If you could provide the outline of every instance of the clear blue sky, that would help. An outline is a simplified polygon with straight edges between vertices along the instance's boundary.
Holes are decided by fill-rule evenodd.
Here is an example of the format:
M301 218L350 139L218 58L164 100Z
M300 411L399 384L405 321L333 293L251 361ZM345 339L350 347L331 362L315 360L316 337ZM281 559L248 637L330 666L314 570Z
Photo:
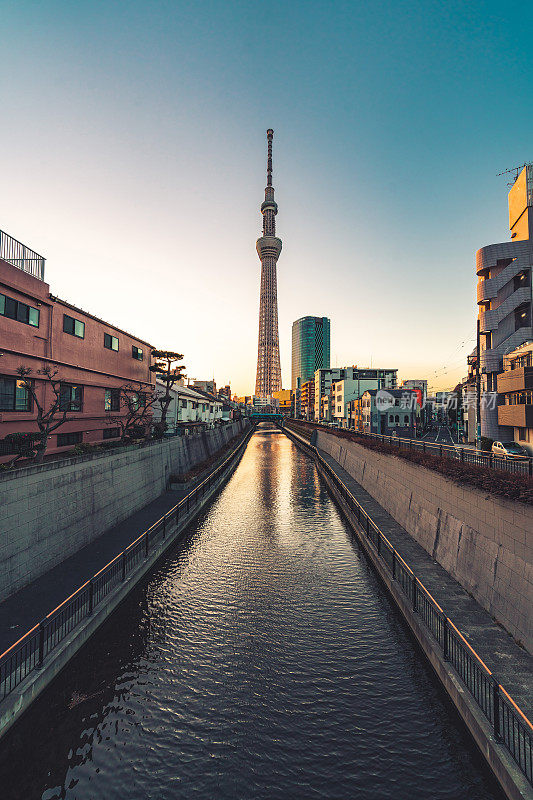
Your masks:
M278 231L283 241L278 278L283 383L290 386L291 321L309 313L332 318L332 363L399 367L400 377L427 377L436 388L451 386L465 373L464 359L474 344L475 284L474 253L482 245L507 240L507 177L495 173L533 159L533 4L522 2L128 2L4 2L0 78L2 95L0 227L47 256L47 276L52 292L164 348L183 351L189 376L231 383L238 394L254 390L260 271L254 243L262 228L259 208L265 190L265 128L274 127L274 183L279 206Z

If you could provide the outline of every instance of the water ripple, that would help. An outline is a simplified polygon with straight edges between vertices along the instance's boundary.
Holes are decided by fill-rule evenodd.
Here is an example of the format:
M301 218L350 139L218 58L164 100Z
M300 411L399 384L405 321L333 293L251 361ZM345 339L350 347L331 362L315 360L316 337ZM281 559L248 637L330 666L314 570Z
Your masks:
M308 800L312 798L354 800L501 800L499 793L429 670L357 547L310 462L279 432L261 431L253 436L242 462L224 490L169 558L139 586L6 738L0 757L3 797L48 800L190 800ZM75 691L89 698L70 710L68 702Z

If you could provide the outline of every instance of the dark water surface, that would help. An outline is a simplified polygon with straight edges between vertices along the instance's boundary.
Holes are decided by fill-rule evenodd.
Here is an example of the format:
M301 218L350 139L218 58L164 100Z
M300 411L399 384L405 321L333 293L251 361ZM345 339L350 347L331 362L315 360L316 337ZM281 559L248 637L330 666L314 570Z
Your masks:
M174 800L178 798L263 800L323 798L349 800L502 800L499 792L403 624L364 559L310 461L281 433L261 429L252 438L241 463L218 499L159 568L143 582L5 738L0 751L1 798L92 800ZM74 692L91 697L70 709Z

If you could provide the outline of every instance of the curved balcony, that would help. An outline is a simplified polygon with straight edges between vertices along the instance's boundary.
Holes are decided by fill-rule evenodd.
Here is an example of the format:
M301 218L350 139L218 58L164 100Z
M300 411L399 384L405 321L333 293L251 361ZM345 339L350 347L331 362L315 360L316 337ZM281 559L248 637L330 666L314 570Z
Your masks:
M496 309L488 310L479 314L480 329L483 333L495 330L503 319L524 303L531 302L531 288L528 285L515 291L500 304Z
M495 298L498 292L501 288L525 269L531 267L531 263L525 264L523 258L516 258L513 262L503 269L498 275L493 278L480 281L477 286L477 300L478 304Z
M498 261L503 259L510 258L516 259L521 261L522 265L531 263L533 259L533 249L530 242L526 241L511 242L489 245L478 250L476 254L476 274L479 275L485 270L495 267Z
M497 295L497 289L494 284L496 279L486 279L477 283L477 302L478 304L494 299Z
M517 330L508 337L495 348L483 351L480 355L480 369L482 373L495 372L501 372L503 355L509 353L513 350L526 342L533 340L533 327L524 327Z

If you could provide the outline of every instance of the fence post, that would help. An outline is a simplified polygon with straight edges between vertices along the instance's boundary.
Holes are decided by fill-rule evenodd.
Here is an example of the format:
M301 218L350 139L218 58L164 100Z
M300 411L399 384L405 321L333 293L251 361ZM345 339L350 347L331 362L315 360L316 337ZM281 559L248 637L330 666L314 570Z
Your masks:
M144 535L145 539L145 549L144 547L145 553L145 558L147 558L149 553L149 535L147 530Z
M44 660L44 644L45 640L46 618L44 618L39 624L39 649L37 667L41 668Z
M89 587L88 610L88 615L91 615L93 613L94 593L94 589L93 578L91 578L89 582Z
M396 578L396 552L394 548L392 551L392 575L394 581Z
M443 656L445 661L449 661L449 634L448 621L446 615L443 614Z
M493 677L493 723L495 739L499 741L501 739L500 718L500 698L499 685Z
M126 576L126 554L124 551L122 554L122 575L121 580L124 581Z
M465 449L461 448L460 453L460 459L461 463L464 463L464 450Z
M379 556L380 554L381 556L381 534L378 530L377 550Z
M413 574L412 579L412 590L413 596L412 600L413 610L417 612L417 585L416 578Z

